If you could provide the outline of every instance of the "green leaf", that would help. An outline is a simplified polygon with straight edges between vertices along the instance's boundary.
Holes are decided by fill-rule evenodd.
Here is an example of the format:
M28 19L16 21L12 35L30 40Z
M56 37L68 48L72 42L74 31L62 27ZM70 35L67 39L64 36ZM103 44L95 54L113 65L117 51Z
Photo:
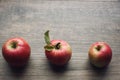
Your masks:
M47 45L44 47L45 50L50 51L54 49L55 47L52 45L51 44L49 34L49 30L47 30L44 34L44 38Z
M50 51L54 49L54 46L46 45L44 48L45 50Z
M44 34L44 38L47 45L48 44L49 46L50 42L49 31L48 29Z

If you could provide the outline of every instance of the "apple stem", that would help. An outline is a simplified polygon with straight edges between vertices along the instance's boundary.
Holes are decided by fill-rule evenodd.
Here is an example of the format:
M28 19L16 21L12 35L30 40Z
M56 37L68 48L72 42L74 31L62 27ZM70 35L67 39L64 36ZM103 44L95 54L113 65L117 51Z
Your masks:
M12 42L11 45L11 47L15 49L17 46L17 42Z
M99 51L100 51L102 47L102 46L99 45L95 48Z
M61 45L60 47L60 42L55 45L55 49L60 49Z

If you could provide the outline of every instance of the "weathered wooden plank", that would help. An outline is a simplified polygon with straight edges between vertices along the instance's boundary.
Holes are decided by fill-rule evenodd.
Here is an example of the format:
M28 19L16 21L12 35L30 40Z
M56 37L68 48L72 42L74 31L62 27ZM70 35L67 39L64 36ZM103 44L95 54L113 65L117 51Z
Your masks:
M63 1L45 0L47 1L31 0L0 0L0 48L2 48L3 42L7 39L11 37L21 36L22 37L26 39L29 43L31 47L31 57L29 62L25 69L21 70L17 70L13 69L10 68L5 61L2 56L2 54L0 54L0 80L54 80L82 80L80 79L87 80L111 80L116 79L114 80L119 80L120 70L120 63L119 65L120 57L120 48L119 50L120 44L120 4L119 0L81 0L71 1L69 0ZM68 41L72 48L73 52L72 58L71 59L68 65L62 69L57 69L57 67L51 66L47 60L44 53L44 46L45 44L43 36L44 36L44 32L49 29L50 31L51 39L62 39ZM101 70L92 67L89 62L88 59L88 50L91 44L97 41L104 41L108 43L111 47L113 51L113 57L111 63L108 68Z

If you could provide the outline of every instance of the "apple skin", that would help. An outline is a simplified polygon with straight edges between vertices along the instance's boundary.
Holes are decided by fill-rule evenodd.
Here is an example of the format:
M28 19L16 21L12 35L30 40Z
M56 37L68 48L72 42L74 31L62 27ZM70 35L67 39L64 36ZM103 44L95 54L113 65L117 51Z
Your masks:
M58 66L62 66L66 64L66 62L67 64L70 59L72 54L72 51L70 46L66 41L60 40L53 40L49 43L52 43L50 45L54 46L59 43L60 43L60 48L58 49L55 48L50 51L46 50L45 51L46 56L51 63Z
M97 42L93 44L92 44L89 50L89 57L91 64L92 64L96 67L98 68L102 68L108 66L108 65L110 62L112 58L112 51L110 47L107 43L103 42Z
M16 67L23 67L28 61L30 56L31 50L29 45L23 38L19 37L14 37L16 38L11 38L9 39L3 44L2 49L2 54L4 58L8 63L9 64L11 65L9 66Z

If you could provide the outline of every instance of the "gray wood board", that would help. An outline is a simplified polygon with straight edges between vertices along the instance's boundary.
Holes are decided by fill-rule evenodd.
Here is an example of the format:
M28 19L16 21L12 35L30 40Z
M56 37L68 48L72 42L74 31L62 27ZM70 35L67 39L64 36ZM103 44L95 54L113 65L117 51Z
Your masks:
M12 37L23 37L30 44L31 48L31 56L28 64L25 68L20 70L12 69L8 66L6 62L3 58L2 53L0 55L0 80L114 80L119 80L120 78L120 62L119 64L120 58L120 8L120 4L119 0L74 0L76 1L68 0L63 1L47 0L43 1L37 0L0 0L0 47L2 48L3 43L8 39ZM58 67L52 66L50 65L45 56L44 51L44 44L45 46L44 37L44 33L46 30L50 30L50 33L51 39L61 39L66 41L71 45L73 52L73 54L71 59L69 63L64 67L60 69ZM111 46L113 53L112 61L108 67L104 69L97 69L92 67L89 62L88 57L88 50L91 44L98 41L102 41L106 42Z

